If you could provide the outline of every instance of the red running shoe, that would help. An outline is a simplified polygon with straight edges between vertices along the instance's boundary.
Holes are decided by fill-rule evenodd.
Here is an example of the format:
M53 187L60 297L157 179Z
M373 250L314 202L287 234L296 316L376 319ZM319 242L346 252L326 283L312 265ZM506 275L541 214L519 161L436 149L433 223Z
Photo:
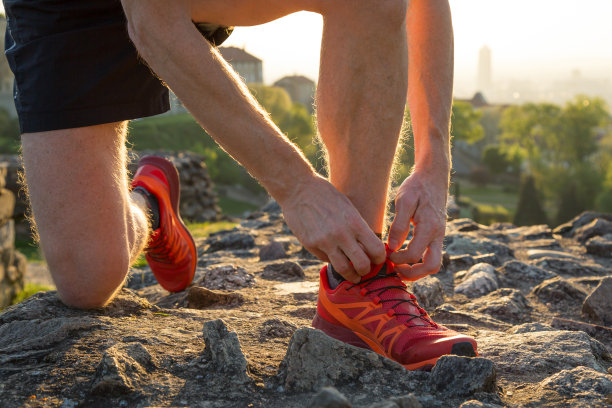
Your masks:
M179 215L180 187L178 172L174 165L168 160L161 157L151 156L145 156L138 162L138 168L131 185L132 189L141 186L157 199L159 210L159 228L152 230L145 253L145 257L160 285L170 292L177 292L186 288L192 281L197 263L197 252L193 238Z
M398 362L409 370L428 370L432 368L440 356L448 354L477 357L477 343L472 337L460 334L432 321L425 310L419 306L415 296L407 291L406 286L394 269L394 264L388 260L382 264L375 266L369 274L363 277L358 285L344 280L336 289L330 289L327 278L327 265L321 270L317 312L314 318L313 327L321 330L331 337L355 346L368 349Z

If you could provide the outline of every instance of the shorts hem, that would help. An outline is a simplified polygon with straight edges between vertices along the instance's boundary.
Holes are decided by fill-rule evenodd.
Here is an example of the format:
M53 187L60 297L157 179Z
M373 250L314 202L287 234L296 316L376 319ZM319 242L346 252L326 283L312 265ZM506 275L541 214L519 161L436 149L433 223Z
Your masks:
M20 130L21 134L42 132L83 127L91 126L153 116L170 111L170 105L168 93L166 92L148 103L144 103L140 102L127 104L88 108L63 112L37 112L33 113L23 112L18 112Z

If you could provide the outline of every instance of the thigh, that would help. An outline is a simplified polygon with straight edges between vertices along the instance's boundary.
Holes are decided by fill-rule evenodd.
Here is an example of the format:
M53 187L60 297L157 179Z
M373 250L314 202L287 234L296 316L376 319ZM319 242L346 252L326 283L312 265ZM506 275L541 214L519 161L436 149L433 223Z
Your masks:
M223 25L232 26L248 26L257 25L272 21L287 15L300 11L320 12L319 4L323 0L228 0L224 1L214 0L190 0L191 12L192 20L196 22L210 22Z
M110 250L126 245L127 177L126 170L125 123L113 123L81 128L26 134L22 135L22 146L26 180L31 204L43 250L50 264L62 262L58 257L66 256L67 249L73 248L84 256L95 253L103 246ZM59 285L63 277L53 275Z

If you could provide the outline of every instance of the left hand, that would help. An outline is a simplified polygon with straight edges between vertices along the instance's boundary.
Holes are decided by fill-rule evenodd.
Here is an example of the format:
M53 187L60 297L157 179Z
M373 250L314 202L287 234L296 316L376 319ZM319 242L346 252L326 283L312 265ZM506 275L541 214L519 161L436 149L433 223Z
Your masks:
M416 280L433 273L437 273L441 265L443 241L445 233L447 197L448 193L448 175L436 175L425 170L417 170L408 177L399 188L395 201L396 215L390 229L389 236L389 248L397 252L390 254L390 260L396 264L396 269L405 280ZM408 236L411 222L414 227L414 234L405 250L397 251L402 245Z

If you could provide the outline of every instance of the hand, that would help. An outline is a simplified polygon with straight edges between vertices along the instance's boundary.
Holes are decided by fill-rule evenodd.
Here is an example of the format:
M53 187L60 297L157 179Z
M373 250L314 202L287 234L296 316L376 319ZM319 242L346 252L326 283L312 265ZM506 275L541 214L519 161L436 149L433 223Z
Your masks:
M389 236L389 247L396 252L406 239L409 233L411 222L414 227L414 234L406 249L391 254L389 259L397 265L396 269L406 280L416 280L439 271L442 259L442 251L446 220L446 209L448 189L448 176L440 175L435 176L425 171L417 170L403 182L399 188L395 203L396 215L390 229Z
M299 191L280 204L287 224L306 249L325 262L331 262L335 270L347 280L354 283L358 283L364 275L370 272L372 263L377 264L384 262L386 257L385 247L381 240L376 236L347 197L341 193L326 180L316 175L298 190Z

